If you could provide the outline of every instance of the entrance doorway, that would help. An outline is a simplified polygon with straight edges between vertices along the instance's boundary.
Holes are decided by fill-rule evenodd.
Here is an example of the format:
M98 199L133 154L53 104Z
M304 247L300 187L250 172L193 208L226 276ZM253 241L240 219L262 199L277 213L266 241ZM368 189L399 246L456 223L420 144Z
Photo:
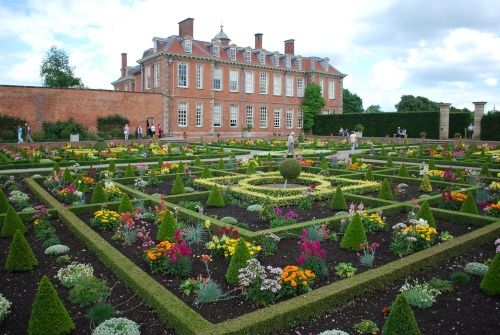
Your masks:
M154 117L150 116L149 115L146 119L147 132L147 136L152 137L153 137L153 135L151 127L152 126L154 125ZM153 128L154 130L154 127Z

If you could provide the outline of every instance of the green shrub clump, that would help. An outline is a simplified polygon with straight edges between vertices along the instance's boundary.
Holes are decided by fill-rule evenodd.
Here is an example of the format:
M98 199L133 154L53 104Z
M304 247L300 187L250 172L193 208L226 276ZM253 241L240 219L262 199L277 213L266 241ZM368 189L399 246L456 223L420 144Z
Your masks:
M343 194L340 186L338 186L335 193L330 205L333 210L343 211L347 211L347 206L345 198Z
M108 164L108 168L107 170L111 173L115 173L116 171L116 165L114 161L111 161L109 165Z
M493 259L493 260L489 266L488 270L485 274L481 282L480 287L487 295L494 296L500 295L500 253L497 253Z
M223 160L221 158L218 162L217 167L216 165L216 169L220 170L224 170L226 167Z
M200 178L212 178L213 176L209 167L207 166L205 166L201 174Z
M20 218L12 206L9 206L8 210L7 210L3 225L0 234L1 237L13 237L18 229L22 234L25 234L27 230Z
M364 178L367 181L374 181L374 178L372 165L368 165L368 167L365 175Z
M469 191L466 196L466 198L463 202L460 209L460 212L465 213L479 215L479 212L476 203L475 199L471 192Z
M108 303L98 303L91 307L86 316L91 322L95 324L99 324L106 320L107 320L114 317L115 316L117 312L116 307Z
M348 249L356 251L361 251L360 244L367 242L366 232L362 223L361 217L360 217L359 213L356 213L348 225L340 245L344 249Z
M485 264L477 262L469 262L471 263L467 263L464 267L464 272L468 273L468 274L477 276L482 277L485 275L489 268L489 266Z
M194 162L194 166L199 167L202 165L201 160L199 156L197 156Z
M470 277L467 273L460 271L454 271L450 276L450 280L454 283L465 285L467 285L470 281Z
M107 195L104 190L102 183L103 182L99 182L95 185L91 198L91 203L101 203L106 202L108 201L107 196Z
M399 294L396 298L395 302L391 306L389 315L384 325L384 327L381 333L383 335L420 335L421 333L417 324L413 311L406 298L403 294Z
M118 209L118 213L123 213L127 212L130 213L134 213L135 211L135 209L128 195L126 194L124 194L121 199L121 201Z
M239 281L238 277L240 269L246 267L247 262L251 257L249 250L244 239L240 238L235 248L234 254L232 255L225 277L228 283L235 285L237 285Z
M430 181L428 175L425 175L423 178L423 180L420 186L420 191L426 193L431 193L433 189Z
M47 276L43 276L39 284L33 304L28 326L28 335L51 335L68 334L75 329L75 325L69 314Z
M125 171L124 177L127 178L131 178L135 177L135 174L133 169L131 165L132 164L128 164L128 165Z
M300 175L301 171L301 167L298 161L294 159L290 158L289 159L285 159L280 165L279 167L279 171L282 177L286 180L291 180L295 179Z
M87 306L93 304L98 301L104 300L104 298L109 294L109 289L105 280L101 280L93 276L91 277L84 277L80 278L70 290L69 293L69 299L71 303L81 306Z
M423 201L419 210L417 213L417 219L422 219L426 220L429 226L437 229L435 220L432 213L429 205L427 201Z
M392 156L389 155L387 161L385 165L386 167L393 168L394 166L393 159L392 161Z
M2 188L0 188L0 214L6 213L9 207L10 206L8 201Z
M174 195L182 194L185 193L185 189L181 178L179 174L177 174L175 179L174 184L171 190L171 194Z
M225 202L223 197L217 185L214 185L211 190L208 197L206 204L211 207L221 207L225 206Z
M31 248L28 243L23 234L20 230L16 230L9 250L5 266L6 271L10 272L19 271L30 271L39 264Z
M405 164L404 163L400 166L398 174L400 177L409 177L408 169L407 168Z
M487 164L485 162L482 166L480 173L480 176L487 177L492 177L492 176L491 172L490 172Z
M92 335L140 335L141 333L139 329L139 325L135 322L126 318L121 317L119 318L112 318L105 321L100 324L96 327L92 333Z
M378 197L383 200L393 200L393 194L389 183L387 178L384 178L383 182L379 191Z
M163 241L173 241L175 229L176 229L176 224L175 219L171 211L167 210L163 217L157 232L156 239L158 242Z

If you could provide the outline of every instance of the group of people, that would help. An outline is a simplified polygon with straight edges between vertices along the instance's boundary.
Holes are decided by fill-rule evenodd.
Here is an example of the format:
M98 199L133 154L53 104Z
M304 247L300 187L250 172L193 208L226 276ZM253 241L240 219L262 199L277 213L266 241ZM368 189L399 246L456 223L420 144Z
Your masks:
M18 142L16 143L22 143L24 142L23 138L23 134L24 134L26 142L29 143L30 143L34 142L31 136L31 129L27 122L24 124L24 128L20 125L17 126L17 136Z
M399 138L407 138L407 134L406 129L403 129L399 127L397 127L397 130L395 135L394 133L394 137Z
M149 121L147 124L147 136L149 136L154 139L156 135L160 139L163 135L162 128L160 124L159 123L156 127L154 124L150 125L149 126ZM135 133L137 139L143 139L143 129L141 125L139 125L136 129ZM129 139L130 132L130 128L128 124L125 124L124 128L123 129L124 137L125 141Z
M342 127L339 129L338 136L342 136L346 137L350 135L349 130L350 129L345 128L347 129L343 129L343 127Z

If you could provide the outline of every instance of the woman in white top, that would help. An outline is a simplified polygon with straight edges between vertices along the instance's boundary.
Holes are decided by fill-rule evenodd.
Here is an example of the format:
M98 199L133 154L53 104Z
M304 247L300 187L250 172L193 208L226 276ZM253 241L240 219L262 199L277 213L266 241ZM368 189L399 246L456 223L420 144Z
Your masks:
M124 127L124 131L123 129L125 140L128 140L129 138L129 132L130 130L128 125L127 123Z

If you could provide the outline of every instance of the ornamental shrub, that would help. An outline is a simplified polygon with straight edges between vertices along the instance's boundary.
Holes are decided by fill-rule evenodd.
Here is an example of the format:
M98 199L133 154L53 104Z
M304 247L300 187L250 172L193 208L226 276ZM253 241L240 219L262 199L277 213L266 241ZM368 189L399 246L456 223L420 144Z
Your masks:
M216 169L221 170L225 169L225 165L223 160L221 158L218 162L217 167L216 165Z
M121 201L118 209L118 213L123 213L127 212L130 213L134 213L135 211L135 209L128 195L126 194L124 194L121 199Z
M12 304L11 302L0 293L0 323L5 319L10 312L10 308Z
M409 175L408 170L405 164L404 163L402 164L401 165L399 169L398 175L401 177L409 177Z
M116 307L108 303L96 303L95 305L91 307L86 316L86 318L90 320L93 324L99 324L106 320L107 320L115 316L117 312Z
M94 270L91 264L84 264L76 262L72 262L72 263L58 270L56 277L61 283L65 287L69 288L73 287L76 283L78 281L83 277L93 277L93 272Z
M202 165L201 160L199 156L197 156L194 162L194 166L199 167Z
M429 162L429 170L436 170L437 168L434 160L432 158Z
M114 161L111 161L109 165L108 164L108 168L107 170L112 173L115 173L116 171L116 165Z
M279 171L282 177L286 180L291 180L295 179L300 175L301 171L301 167L298 161L292 158L288 158L288 159L283 160L279 167Z
M460 209L460 212L472 214L479 215L479 212L476 203L475 199L471 192L469 191L466 196L466 198L463 202Z
M128 165L125 171L124 177L127 178L131 178L135 177L135 174L131 165L132 164L128 164Z
M1 237L13 237L18 229L22 234L25 234L27 230L20 218L11 205L8 208L0 234Z
M389 155L387 161L385 165L386 167L393 168L394 166L392 158L393 157Z
M430 181L428 175L425 175L423 178L423 180L420 186L420 191L426 193L431 193L433 189Z
M209 167L207 166L205 166L200 177L201 178L212 178L213 176Z
M65 167L62 178L62 182L67 185L72 183L73 182L73 178L69 169Z
M181 160L178 164L177 171L177 173L184 173L185 171L185 166L183 162Z
M422 219L426 220L429 226L437 229L435 220L432 213L429 205L427 201L425 201L427 200L423 201L419 210L416 217L418 219Z
M389 315L384 325L381 335L399 335L403 334L408 335L420 335L421 333L418 326L412 309L407 300L403 294L398 294L395 301L391 306Z
M493 259L490 265L488 270L485 274L481 282L480 287L486 294L491 296L500 295L500 253L497 253Z
M102 183L103 182L99 182L95 185L91 198L91 203L101 203L106 202L108 201L107 196L107 195L104 190Z
M112 318L103 322L93 330L92 335L140 335L139 325L133 321L126 318Z
M181 194L185 193L185 189L183 183L179 174L177 174L175 179L174 184L171 190L171 194L174 195Z
M163 161L160 157L160 160L159 158L156 166L157 169L161 169L163 165Z
M20 230L16 230L9 250L5 266L5 268L8 272L21 271L30 271L39 264L31 248L28 243L23 234Z
M229 216L227 216L220 219L220 220L225 223L231 225L237 225L238 221L236 218Z
M332 209L335 210L343 211L347 211L347 206L345 198L343 194L340 186L338 186L330 204Z
M333 329L335 330L327 330L320 333L317 335L348 335L350 334L341 330Z
M248 249L246 242L243 238L240 238L237 243L235 249L234 253L231 258L225 277L228 283L235 285L238 285L239 281L238 277L240 269L245 268L248 260L252 258Z
M460 271L454 271L450 276L450 280L454 283L460 284L463 285L467 285L470 281L470 277L467 273Z
M381 199L386 200L393 200L393 194L389 183L387 178L384 178L383 182L379 191L378 197Z
M225 206L225 202L219 189L217 185L214 185L211 190L208 197L206 204L211 207L221 207Z
M34 301L28 326L28 335L52 335L67 334L75 329L75 325L69 314L47 276L43 276L39 284Z
M95 303L105 299L109 292L109 289L105 280L97 278L93 276L91 277L83 277L76 281L75 285L70 289L69 294L69 299L71 303L81 306L87 306Z
M471 263L467 263L464 267L464 272L468 273L469 274L481 277L483 277L488 270L489 266L485 264L477 262L469 262Z
M490 172L487 164L485 162L482 166L480 173L480 176L487 177L492 177L491 172Z
M68 253L70 249L68 246L60 244L54 244L56 245L52 245L45 249L44 253L48 255L62 255Z
M176 224L175 219L172 213L172 212L167 210L163 217L157 232L156 239L158 242L165 241L173 241L174 237L174 233L176 228Z
M368 167L366 173L364 177L365 180L370 181L374 181L373 170L372 165L368 165Z
M254 165L255 164L249 163L246 168L245 174L250 175L254 174L255 172L256 174L256 169Z
M0 214L6 213L9 207L9 203L2 188L0 186Z
M341 242L340 246L344 249L348 249L356 251L361 251L360 244L365 243L367 240L366 233L359 213L356 213L348 225Z

